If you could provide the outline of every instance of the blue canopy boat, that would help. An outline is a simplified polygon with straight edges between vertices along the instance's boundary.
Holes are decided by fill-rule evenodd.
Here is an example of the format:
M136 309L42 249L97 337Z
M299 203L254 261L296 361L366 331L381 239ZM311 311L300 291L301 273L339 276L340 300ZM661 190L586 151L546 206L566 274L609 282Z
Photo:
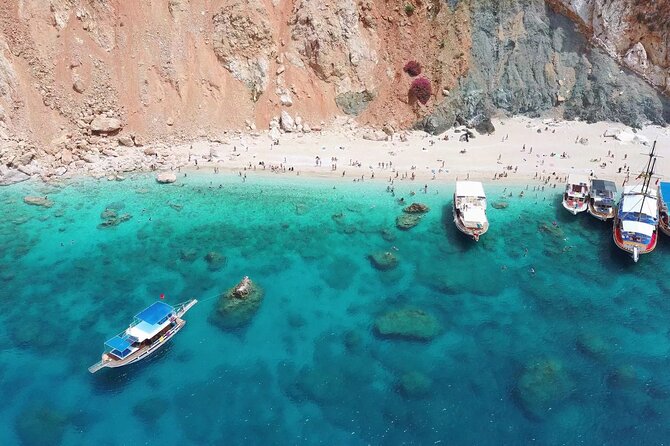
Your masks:
M658 200L660 217L659 220L659 227L666 235L670 236L670 213L669 209L670 205L670 182L661 182L659 188L659 202Z
M181 317L197 302L195 298L174 307L160 301L154 303L136 315L133 322L128 329L105 342L106 349L100 361L89 368L90 373L94 373L105 367L114 368L123 366L137 362L147 357L162 346L187 323Z

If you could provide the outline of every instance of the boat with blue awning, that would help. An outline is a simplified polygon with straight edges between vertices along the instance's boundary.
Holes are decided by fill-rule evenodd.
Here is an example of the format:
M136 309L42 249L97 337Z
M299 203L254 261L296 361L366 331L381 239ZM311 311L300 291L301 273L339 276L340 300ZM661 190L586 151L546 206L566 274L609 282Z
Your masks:
M197 302L196 298L173 307L161 301L157 301L137 314L129 327L124 331L105 342L105 350L100 361L89 368L90 373L94 373L103 368L115 368L135 363L147 357L157 350L176 334L187 323L181 317Z
M670 182L661 182L659 186L659 198L658 202L659 206L659 227L666 235L670 236Z
M639 260L639 255L648 253L654 250L657 244L659 220L658 195L656 189L651 187L651 182L653 177L656 160L655 143L649 155L649 160L645 171L638 177L643 179L643 184L625 186L622 195L614 220L613 229L613 236L615 244L621 249L629 253L635 262Z

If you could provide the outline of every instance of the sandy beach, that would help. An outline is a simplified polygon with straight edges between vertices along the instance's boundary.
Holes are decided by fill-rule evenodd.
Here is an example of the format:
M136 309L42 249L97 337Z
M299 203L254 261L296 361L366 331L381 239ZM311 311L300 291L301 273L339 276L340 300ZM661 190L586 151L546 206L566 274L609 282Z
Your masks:
M373 141L362 138L365 129L329 130L307 134L287 133L281 135L278 145L273 145L267 134L229 136L222 142L202 141L170 148L170 152L177 158L179 170L214 169L250 175L261 170L281 174L337 178L349 181L415 181L426 184L432 181L449 182L466 178L487 182L546 184L552 185L563 180L571 172L614 180L621 185L630 171L629 180L633 182L646 163L653 141L657 141L656 150L660 157L655 171L661 178L669 176L670 168L664 160L670 156L670 129L651 125L637 131L620 124L606 123L589 124L581 122L517 118L493 120L497 130L491 135L476 135L467 142L462 140L466 131L465 127L453 129L440 136L432 136L418 131L395 134L386 141Z

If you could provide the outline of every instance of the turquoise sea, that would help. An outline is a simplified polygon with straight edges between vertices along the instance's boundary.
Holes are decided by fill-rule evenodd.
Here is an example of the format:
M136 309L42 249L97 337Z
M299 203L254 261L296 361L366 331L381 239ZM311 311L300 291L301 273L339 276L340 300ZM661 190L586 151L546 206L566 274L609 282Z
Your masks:
M120 182L75 179L57 186L30 182L0 189L0 420L0 445L249 445L256 444L397 445L401 444L498 445L593 445L666 444L670 435L670 238L661 238L658 249L634 263L611 242L611 226L584 215L573 217L560 207L556 190L518 197L519 186L510 199L501 185L487 185L490 203L505 197L506 209L489 209L491 229L477 244L458 234L451 221L451 184L429 183L428 193L408 194L423 185L396 182L394 199L383 182L341 183L285 177L249 177L244 184L239 177L202 174L163 187L142 174ZM202 300L186 315L187 326L154 357L130 367L89 374L86 368L99 359L105 340L124 329L136 314L163 294L171 304L195 297ZM260 308L246 327L228 331L211 322L219 294L234 285L247 274L266 292ZM431 211L409 232L395 229L395 218L402 213L397 197L430 205ZM368 255L391 251L399 262L387 272L374 268ZM23 204L24 195L47 196L54 204L50 209ZM101 228L104 209L131 219ZM382 334L379 323L396 322L401 333ZM209 251L223 256L218 263L204 260Z

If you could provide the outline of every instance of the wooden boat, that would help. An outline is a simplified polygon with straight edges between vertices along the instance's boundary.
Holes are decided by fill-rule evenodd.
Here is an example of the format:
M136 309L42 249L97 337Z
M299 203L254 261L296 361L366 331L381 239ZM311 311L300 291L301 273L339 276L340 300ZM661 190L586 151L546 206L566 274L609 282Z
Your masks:
M588 210L589 214L600 220L605 221L614 217L616 213L616 205L615 200L617 189L614 182L607 180L593 179L590 184L588 202Z
M587 200L589 192L589 181L588 177L580 175L573 175L568 176L568 179L562 201L563 207L574 215L587 210L588 206Z
M106 350L102 355L101 361L88 368L89 372L94 373L103 368L113 368L120 367L135 363L147 357L164 345L178 332L183 328L186 322L181 317L197 302L196 298L188 301L173 307L161 301L157 301L136 315L132 324L123 332L105 342Z
M478 241L480 236L487 232L489 224L486 212L487 205L485 193L481 182L467 181L457 181L454 195L453 206L453 217L456 226L460 231Z
M664 234L670 236L670 182L661 182L659 186L659 198L658 202L659 206L659 227Z
M640 176L644 180L642 185L625 186L614 220L613 235L615 244L621 249L631 254L633 260L637 262L641 254L649 253L655 249L658 237L659 213L657 191L650 187L656 160L654 153L655 143L646 169Z

